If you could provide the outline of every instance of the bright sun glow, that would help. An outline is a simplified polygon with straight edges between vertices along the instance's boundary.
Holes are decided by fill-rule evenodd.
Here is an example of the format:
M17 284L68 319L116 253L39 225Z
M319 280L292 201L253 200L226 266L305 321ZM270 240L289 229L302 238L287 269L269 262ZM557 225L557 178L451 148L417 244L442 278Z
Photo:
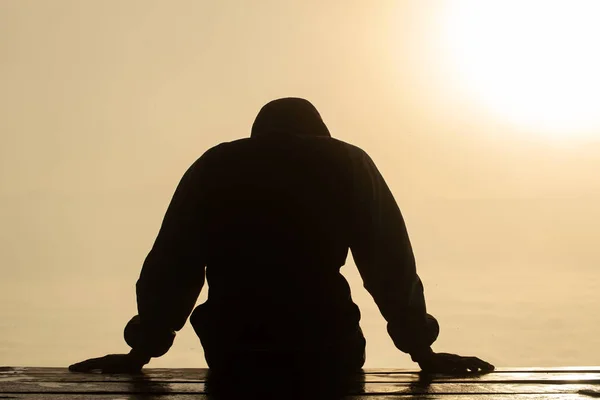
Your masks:
M527 129L540 132L547 136L563 139L577 137L600 138L600 0L458 0L451 10L445 35L452 57L464 79L459 83L477 95L477 99L497 113Z

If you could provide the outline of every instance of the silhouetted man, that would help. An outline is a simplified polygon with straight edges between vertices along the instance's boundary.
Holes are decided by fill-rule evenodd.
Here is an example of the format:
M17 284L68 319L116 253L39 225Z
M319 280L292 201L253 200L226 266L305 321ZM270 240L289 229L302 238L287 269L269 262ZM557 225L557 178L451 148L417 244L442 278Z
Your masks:
M359 148L332 138L316 109L305 99L285 98L270 102L262 108L253 125L250 138L221 144L209 150L188 169L176 190L155 243L144 263L137 285L138 313L125 328L125 339L132 349L127 355L111 355L82 362L69 367L74 371L137 372L152 358L165 355L188 318L200 338L210 370L225 371L241 366L322 367L341 372L359 370L365 362L365 340L359 325L360 311L352 301L348 284L339 271L351 250L365 287L373 297L387 323L387 329L397 348L406 353L426 371L455 372L491 370L493 366L477 358L432 352L431 346L438 336L438 323L426 310L422 284L416 272L415 261L403 218L390 190L369 156ZM193 309L206 278L210 288L207 302Z

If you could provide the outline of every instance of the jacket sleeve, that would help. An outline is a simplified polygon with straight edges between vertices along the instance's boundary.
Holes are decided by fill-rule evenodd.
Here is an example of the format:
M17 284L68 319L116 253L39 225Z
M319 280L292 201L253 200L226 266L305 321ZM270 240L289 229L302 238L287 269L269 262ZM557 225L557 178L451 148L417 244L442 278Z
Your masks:
M196 302L205 280L205 265L202 232L203 185L205 170L203 158L199 158L185 173L176 190L168 208L156 240L143 265L141 273L136 285L138 313L128 324L125 329L125 340L137 353L151 357L158 357L166 353L172 345L176 332L184 326Z
M371 159L364 151L360 150L353 158L354 184L354 222L352 231L351 250L367 291L371 294L387 323L387 330L397 348L406 353L410 354L415 361L423 354L431 352L430 345L438 338L439 326L435 318L426 312L423 285L416 271L415 259L403 217L397 204L384 179Z

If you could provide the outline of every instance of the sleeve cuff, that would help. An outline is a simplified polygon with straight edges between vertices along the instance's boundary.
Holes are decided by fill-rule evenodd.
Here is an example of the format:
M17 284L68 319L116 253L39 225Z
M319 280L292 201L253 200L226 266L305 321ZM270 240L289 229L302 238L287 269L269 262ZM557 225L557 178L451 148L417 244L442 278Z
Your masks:
M136 349L132 349L129 354L132 358L136 360L139 364L144 365L149 363L152 357L149 355L140 350Z
M433 351L430 346L426 348L417 350L410 353L412 361L419 363L423 360L429 358L432 354L433 356Z
M173 343L176 334L174 331L160 328L156 326L144 326L141 322L140 317L136 315L129 322L125 328L124 333L125 342L132 348L134 354L142 358L151 357L159 357L165 354L169 350Z

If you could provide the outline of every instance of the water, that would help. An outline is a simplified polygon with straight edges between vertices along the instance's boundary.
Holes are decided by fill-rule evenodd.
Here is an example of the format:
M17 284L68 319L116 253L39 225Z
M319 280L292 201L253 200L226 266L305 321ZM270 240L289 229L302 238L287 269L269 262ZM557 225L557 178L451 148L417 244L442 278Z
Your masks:
M503 268L487 268L484 273L473 269L449 270L424 266L420 272L425 282L429 310L440 320L441 335L434 346L435 350L477 355L501 367L520 366L544 366L597 365L600 358L600 338L597 334L600 318L597 308L600 299L598 274L593 271L577 272L548 267L543 274L531 267L515 265ZM25 366L66 366L81 359L129 350L122 338L122 329L136 308L132 282L114 278L101 278L88 281L13 281L0 295L0 365ZM363 311L362 326L367 338L367 367L414 368L414 364L408 356L395 349L386 332L385 324L369 295L363 290L354 265L347 265L345 273L351 283L354 298ZM188 323L179 334L173 347L167 355L150 363L151 367L206 367L200 343Z

